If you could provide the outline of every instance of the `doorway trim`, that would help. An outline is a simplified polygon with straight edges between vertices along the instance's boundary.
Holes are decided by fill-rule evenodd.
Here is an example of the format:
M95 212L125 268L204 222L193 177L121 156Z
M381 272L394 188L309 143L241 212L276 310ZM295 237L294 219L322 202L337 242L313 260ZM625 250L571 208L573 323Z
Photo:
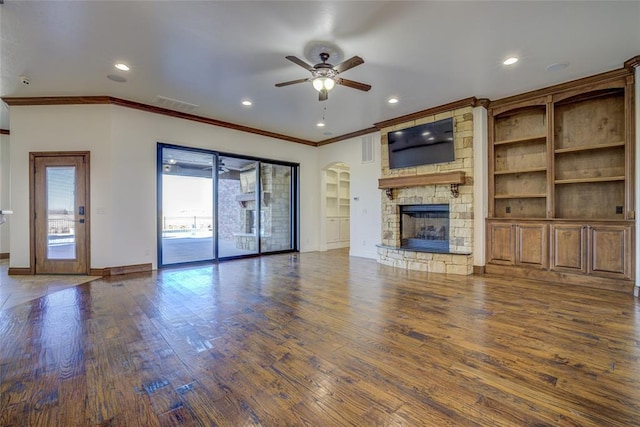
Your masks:
M85 234L85 243L86 271L77 274L90 274L91 257L90 234L91 229L90 210L90 151L57 151L53 152L29 152L29 218L30 252L30 274L36 275L36 247L35 204L36 194L35 165L36 159L46 157L51 158L55 157L84 156L85 160L85 180L84 184L85 192L84 196L85 202L85 220L87 224Z

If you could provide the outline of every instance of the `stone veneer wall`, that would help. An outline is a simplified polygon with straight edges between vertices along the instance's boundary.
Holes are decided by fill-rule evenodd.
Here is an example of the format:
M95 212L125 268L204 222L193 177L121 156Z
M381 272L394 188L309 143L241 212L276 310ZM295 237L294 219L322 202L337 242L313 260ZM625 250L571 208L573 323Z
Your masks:
M459 186L459 198L451 196L450 185L432 185L408 188L394 189L392 201L383 194L382 201L382 243L378 249L378 262L384 264L407 269L441 273L469 275L473 273L473 259L472 255L473 245L473 116L472 106L425 117L398 125L381 129L382 177L406 176L455 171L465 171L465 183ZM455 162L398 169L389 169L387 134L390 132L451 117L454 119ZM399 206L409 204L450 204L450 254L426 253L400 249L400 225Z

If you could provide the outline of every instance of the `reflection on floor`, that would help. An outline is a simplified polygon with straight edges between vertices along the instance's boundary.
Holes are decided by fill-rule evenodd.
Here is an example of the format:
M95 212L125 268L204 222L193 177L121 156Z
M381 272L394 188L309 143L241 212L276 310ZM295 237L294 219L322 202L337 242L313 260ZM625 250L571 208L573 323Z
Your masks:
M3 258L0 262L0 310L5 310L23 303L49 294L64 289L71 287L97 279L98 277L79 275L60 275L8 276L9 260Z
M179 238L163 238L163 264L169 264L209 260L213 258L213 238L196 237L192 238L186 237ZM254 254L256 251L237 249L234 241L224 240L219 240L219 254L220 258Z
M630 295L575 286L487 276L455 276L393 268L365 258L349 257L346 250L265 256L208 265L110 277L49 294L43 297L0 312L0 426L541 426L639 426L640 403L640 302Z

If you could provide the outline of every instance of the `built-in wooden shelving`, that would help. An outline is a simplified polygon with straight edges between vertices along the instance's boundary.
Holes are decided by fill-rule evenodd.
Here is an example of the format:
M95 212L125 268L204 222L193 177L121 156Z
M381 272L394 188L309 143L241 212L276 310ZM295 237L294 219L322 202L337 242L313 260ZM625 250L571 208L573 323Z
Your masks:
M546 135L538 135L536 136L532 136L513 138L505 140L495 141L493 145L517 144L526 143L533 143L546 142Z
M634 81L631 73L614 72L600 77L564 84L556 90L542 90L493 102L489 111L489 213L487 221L487 259L486 272L539 278L594 287L627 291L633 287L635 271L634 177L633 110Z
M624 141L617 141L617 142L597 144L591 145L586 145L573 147L556 149L555 152L557 154L569 153L586 151L599 150L618 147L624 147L625 145Z
M524 173L543 172L547 170L547 168L543 166L543 167L522 168L518 169L502 170L498 170L493 173L496 175L500 175L517 174Z

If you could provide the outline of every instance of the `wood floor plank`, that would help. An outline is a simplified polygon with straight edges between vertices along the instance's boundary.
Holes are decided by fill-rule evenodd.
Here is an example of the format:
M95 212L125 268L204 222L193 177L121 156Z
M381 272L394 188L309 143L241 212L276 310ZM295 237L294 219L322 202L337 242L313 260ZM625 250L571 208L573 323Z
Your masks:
M234 426L239 425L288 426L417 426L640 426L640 304L637 299L620 293L493 276L452 276L401 270L377 264L374 260L350 258L345 250L322 253L288 254L105 278L70 288L0 311L0 425Z

